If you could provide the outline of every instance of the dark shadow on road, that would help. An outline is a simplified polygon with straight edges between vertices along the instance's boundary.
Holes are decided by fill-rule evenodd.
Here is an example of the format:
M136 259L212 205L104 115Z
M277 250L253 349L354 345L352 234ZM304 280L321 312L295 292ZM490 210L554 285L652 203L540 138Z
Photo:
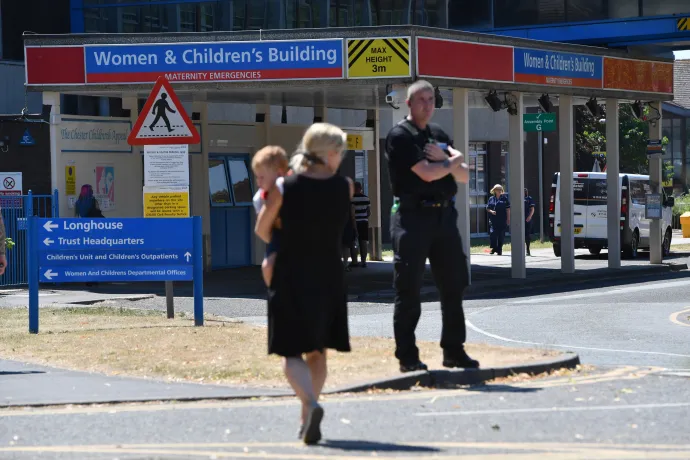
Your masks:
M385 443L372 441L352 440L325 440L317 445L321 447L346 451L369 451L392 452L419 453L437 453L442 451L440 449L431 447L406 445L402 444Z
M39 374L44 374L47 372L43 371L0 371L0 376L22 375Z

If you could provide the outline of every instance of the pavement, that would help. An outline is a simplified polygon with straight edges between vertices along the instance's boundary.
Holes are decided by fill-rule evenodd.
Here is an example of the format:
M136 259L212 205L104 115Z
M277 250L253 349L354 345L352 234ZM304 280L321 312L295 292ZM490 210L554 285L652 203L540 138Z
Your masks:
M504 297L544 287L583 285L596 280L618 280L623 282L630 278L660 274L687 269L687 260L690 252L675 251L659 265L650 265L648 253L642 252L636 260L623 260L621 269L608 269L606 250L596 257L585 250L576 250L575 274L562 274L560 258L555 257L550 249L532 250L532 256L527 258L527 279L511 279L511 258L509 252L501 256L486 254L471 254L472 285L467 288L465 295L467 299ZM61 284L41 283L40 304L91 304L109 300L137 300L166 296L163 282L103 283L90 286L80 283ZM210 272L205 274L204 281L205 304L230 298L239 298L264 302L266 293L258 265ZM390 260L368 262L367 268L353 268L347 275L350 302L392 303L395 294L392 284L393 265ZM0 306L21 306L28 304L28 289L20 287L0 287ZM434 283L430 267L427 262L421 293L423 301L438 301L438 293ZM190 298L194 295L192 282L174 282L174 293L177 298ZM683 239L680 234L674 234L673 245L690 244L690 239Z

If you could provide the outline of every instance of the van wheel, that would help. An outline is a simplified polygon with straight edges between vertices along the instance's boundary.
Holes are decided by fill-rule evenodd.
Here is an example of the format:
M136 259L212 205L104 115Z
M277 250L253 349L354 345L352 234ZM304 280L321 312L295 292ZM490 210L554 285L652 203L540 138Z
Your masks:
M630 244L624 247L624 257L629 259L633 259L637 258L638 254L639 240L639 234L637 228L633 233Z
M591 246L587 249L589 249L590 254L594 255L598 255L601 253L602 249L602 247L598 246Z
M556 257L561 257L561 248L560 243L553 242L553 250Z
M662 253L663 257L668 257L670 254L670 249L671 245L672 235L671 229L667 229L662 243Z

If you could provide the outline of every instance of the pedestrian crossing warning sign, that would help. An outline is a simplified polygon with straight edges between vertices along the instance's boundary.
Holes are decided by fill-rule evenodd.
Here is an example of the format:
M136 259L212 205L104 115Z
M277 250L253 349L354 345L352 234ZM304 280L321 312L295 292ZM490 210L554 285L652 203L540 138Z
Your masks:
M411 77L410 56L410 37L379 37L381 38L348 39L347 43L348 51L348 78L378 78Z
M161 75L156 82L127 140L129 145L163 145L186 144L200 144L200 136L173 90L169 82L165 77Z

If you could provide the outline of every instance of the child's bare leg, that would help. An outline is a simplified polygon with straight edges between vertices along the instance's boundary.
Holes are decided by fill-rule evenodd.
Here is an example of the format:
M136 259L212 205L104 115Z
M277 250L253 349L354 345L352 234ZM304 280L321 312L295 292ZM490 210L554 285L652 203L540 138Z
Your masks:
M262 265L262 273L266 286L270 286L271 283L276 256L277 255L275 252L270 254L263 260Z

